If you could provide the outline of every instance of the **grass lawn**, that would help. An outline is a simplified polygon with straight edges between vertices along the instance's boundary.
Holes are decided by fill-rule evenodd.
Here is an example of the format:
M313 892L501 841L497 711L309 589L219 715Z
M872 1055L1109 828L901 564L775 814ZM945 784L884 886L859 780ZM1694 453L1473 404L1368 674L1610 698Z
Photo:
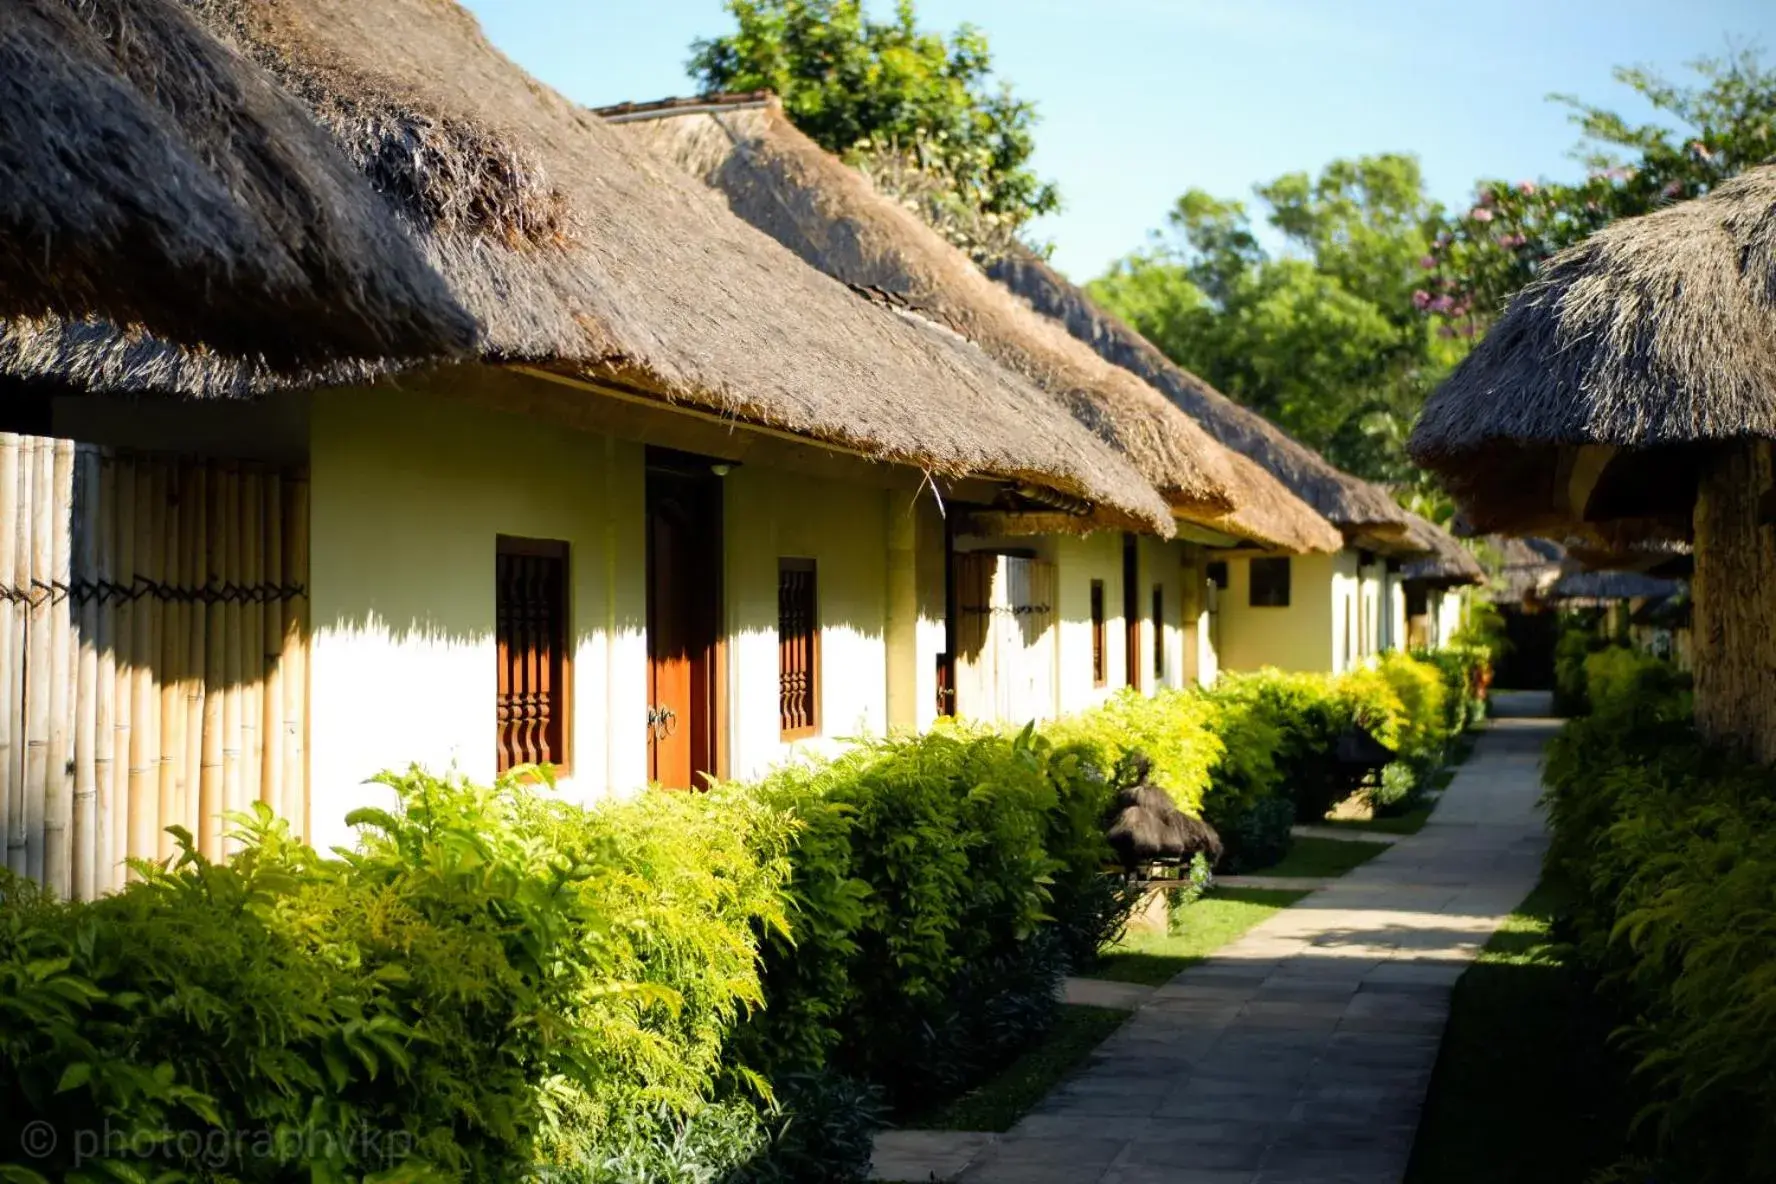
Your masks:
M1293 840L1289 853L1278 863L1247 874L1257 877L1294 877L1327 878L1340 876L1388 849L1389 844L1381 842L1310 837L1298 837Z
M1407 1184L1570 1184L1615 1161L1623 1153L1630 1110L1619 1088L1623 1069L1606 1045L1608 1020L1596 1013L1586 985L1549 929L1560 902L1558 892L1540 885L1507 921L1454 988L1451 1014L1407 1175Z
M1427 802L1402 815L1382 818L1327 818L1321 825L1328 827L1359 832L1372 832L1403 835L1418 833L1430 817L1434 804Z
M1129 1011L1065 1004L1054 1026L1043 1037L993 1078L935 1111L911 1116L902 1125L910 1129L1005 1132L1091 1054L1093 1050L1131 1015Z
M1269 889L1241 889L1216 889L1183 911L1180 931L1174 934L1133 934L1109 950L1090 973L1090 977L1158 986L1205 958L1264 919L1308 895L1304 892Z

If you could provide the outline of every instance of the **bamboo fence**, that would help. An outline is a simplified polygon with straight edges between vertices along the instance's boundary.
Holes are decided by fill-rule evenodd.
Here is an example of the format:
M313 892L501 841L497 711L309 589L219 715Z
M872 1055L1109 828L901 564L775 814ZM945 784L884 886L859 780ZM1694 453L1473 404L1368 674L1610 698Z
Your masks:
M243 462L136 454L66 441L0 432L0 786L6 866L66 897L88 899L120 887L131 874L127 860L163 861L176 856L182 834L207 858L223 858L234 846L224 814L264 803L304 835L307 823L307 488L304 474Z

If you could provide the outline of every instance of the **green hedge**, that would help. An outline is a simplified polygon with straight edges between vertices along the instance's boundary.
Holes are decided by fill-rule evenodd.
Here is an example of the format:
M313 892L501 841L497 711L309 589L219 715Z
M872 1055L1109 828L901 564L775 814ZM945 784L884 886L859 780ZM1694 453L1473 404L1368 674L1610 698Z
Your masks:
M1076 718L1019 733L951 726L864 744L834 758L788 765L758 783L577 806L511 777L489 788L417 771L388 779L399 808L357 813L358 850L328 858L297 842L268 814L241 820L241 852L217 866L193 854L98 903L53 903L18 880L0 880L0 1178L211 1180L485 1180L535 1175L572 1184L641 1180L843 1180L861 1176L882 1108L905 1110L980 1081L1053 1020L1058 978L1118 935L1132 900L1105 868L1104 815L1129 756L1146 754L1157 782L1222 830L1232 862L1256 865L1284 854L1291 820L1331 806L1330 746L1352 721L1419 752L1447 730L1436 668L1394 655L1373 669L1336 678L1271 672L1225 678L1213 691L1127 692ZM19 1158L28 1123L45 1122L61 1139L48 1156Z
M1660 660L1621 649L1592 655L1588 663L1592 715L1569 722L1550 749L1546 770L1551 827L1549 871L1574 887L1577 902L1568 926L1584 962L1601 978L1600 1001L1614 1009L1624 1046L1639 1066L1634 1078L1646 1140L1625 1163L1649 1156L1655 1164L1635 1166L1636 1177L1685 1182L1763 1181L1776 1179L1776 895L1776 774L1698 736L1690 725L1687 681Z

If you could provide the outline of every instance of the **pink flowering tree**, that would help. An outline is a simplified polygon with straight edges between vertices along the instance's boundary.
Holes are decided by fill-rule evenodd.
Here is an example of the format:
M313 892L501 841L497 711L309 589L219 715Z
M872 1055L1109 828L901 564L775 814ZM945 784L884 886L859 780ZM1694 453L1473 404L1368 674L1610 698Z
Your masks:
M1413 293L1414 306L1437 322L1439 335L1460 341L1480 334L1550 255L1585 238L1615 219L1639 215L1704 193L1743 169L1776 158L1776 72L1764 69L1754 49L1694 62L1695 83L1679 86L1641 69L1619 69L1615 75L1667 118L1661 122L1633 126L1616 113L1562 96L1585 140L1576 154L1587 170L1582 180L1567 182L1481 181L1470 206L1447 217L1420 263L1422 280Z

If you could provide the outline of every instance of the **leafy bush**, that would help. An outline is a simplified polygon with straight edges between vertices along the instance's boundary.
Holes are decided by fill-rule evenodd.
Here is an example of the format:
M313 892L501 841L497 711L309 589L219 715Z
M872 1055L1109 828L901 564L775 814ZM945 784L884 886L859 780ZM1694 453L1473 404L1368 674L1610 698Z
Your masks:
M1424 801L1427 778L1423 769L1409 762L1397 761L1383 768L1379 784L1367 789L1366 796L1375 817L1396 817L1410 812Z
M1610 645L1601 632L1601 615L1595 610L1570 610L1561 615L1555 646L1553 709L1556 715L1570 717L1586 714L1590 709L1586 688L1585 663L1589 655Z
M1581 956L1602 975L1604 997L1618 1012L1626 1045L1638 1062L1636 1082L1646 1104L1641 1116L1656 1139L1657 1168L1638 1177L1699 1183L1776 1179L1776 989L1776 774L1700 738L1687 723L1688 695L1681 684L1626 652L1608 651L1591 656L1593 715L1569 722L1550 749L1546 768L1552 829L1549 865L1579 890L1571 925Z
M767 1006L748 1023L740 1041L745 1060L768 1076L829 1068L881 1086L894 1104L968 1081L1053 1017L1053 987L1066 966L1057 938L1041 932L1050 898L1048 883L1062 866L1047 851L1051 820L1066 811L1048 763L1054 749L1028 729L1018 736L948 727L923 735L866 743L828 762L785 766L757 790L762 800L803 820L792 854L790 933L769 935L765 948ZM1003 1028L1006 1012L1016 1011L1025 1027L1010 1035ZM1069 790L1097 785L1093 777L1063 778Z
M1094 709L1050 724L1044 731L1058 745L1081 753L1102 770L1113 770L1130 753L1142 753L1152 762L1151 782L1167 791L1182 811L1199 813L1211 780L1211 771L1222 758L1224 745L1214 728L1215 712L1203 695L1195 690L1163 689L1148 697L1133 689L1123 689Z
M1226 851L1222 864L1223 871L1233 874L1269 867L1279 862L1290 852L1296 808L1289 797L1280 795L1258 799L1220 830Z
M707 1114L725 1031L760 995L751 933L780 926L787 822L753 800L715 793L580 811L510 779L489 788L415 772L387 779L400 796L398 812L360 811L361 849L340 860L319 857L262 809L243 828L244 850L225 865L210 865L184 844L179 863L97 903L49 903L15 880L3 883L0 913L0 1069L9 1149L32 1120L62 1132L123 1131L86 1157L85 1170L121 1178L274 1180L370 1178L398 1168L405 1179L513 1179L539 1166L559 1180L616 1179L601 1166L664 1145L682 1162L719 1127L733 1159L750 1153L734 1113ZM65 1137L59 1155L27 1166L59 1179L80 1149Z
M1376 669L1387 682L1400 706L1397 728L1397 750L1404 761L1417 766L1439 765L1446 742L1457 729L1452 724L1448 705L1451 695L1443 670L1436 665L1400 652L1388 652L1380 658Z
M1592 711L1598 714L1616 716L1634 712L1649 703L1665 703L1681 714L1688 715L1687 694L1691 678L1669 661L1625 647L1613 646L1588 654L1584 663L1585 694Z

